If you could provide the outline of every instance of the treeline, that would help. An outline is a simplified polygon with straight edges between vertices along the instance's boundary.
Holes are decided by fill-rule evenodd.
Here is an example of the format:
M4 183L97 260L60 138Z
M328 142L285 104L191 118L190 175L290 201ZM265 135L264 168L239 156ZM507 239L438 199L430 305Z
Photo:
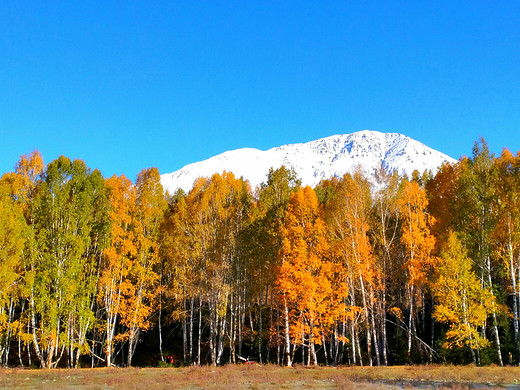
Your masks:
M3 366L67 367L154 364L170 355L181 364L213 364L238 363L249 357L262 363L379 365L436 362L488 364L518 364L520 357L519 331L520 277L520 156L505 150L496 158L482 139L474 148L472 157L444 165L436 175L415 172L410 179L380 170L372 184L359 173L323 181L315 188L302 187L294 172L283 167L269 172L267 181L253 191L247 181L226 172L197 180L189 193L164 194L157 168L141 170L134 184L124 176L105 179L99 171L89 169L84 162L61 157L45 166L38 151L20 158L13 171L0 178L0 356Z

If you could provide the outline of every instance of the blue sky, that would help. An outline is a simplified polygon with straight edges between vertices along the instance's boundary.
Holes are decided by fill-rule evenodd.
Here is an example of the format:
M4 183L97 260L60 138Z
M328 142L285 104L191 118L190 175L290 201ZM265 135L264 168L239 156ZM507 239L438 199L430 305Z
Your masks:
M405 1L161 1L65 2L17 0L0 3L0 173L12 170L20 155L39 148L47 163L61 155L83 159L92 168L99 168L105 176L124 174L133 180L141 169L156 165L163 174L230 149L249 147L266 149L288 143L305 142L330 135L367 129L403 133L455 158L470 154L474 142L482 135L496 154L505 146L514 152L520 150L520 5L513 1L441 1L437 2Z

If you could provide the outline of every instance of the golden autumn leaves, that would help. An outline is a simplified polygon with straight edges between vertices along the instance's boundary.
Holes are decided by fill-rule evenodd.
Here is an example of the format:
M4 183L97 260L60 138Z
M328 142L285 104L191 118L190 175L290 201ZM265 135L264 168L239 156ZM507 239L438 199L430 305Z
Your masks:
M30 364L34 354L42 367L54 368L66 359L68 366L77 366L81 355L88 354L96 355L95 344L86 340L96 327L104 329L106 363L112 364L113 340L128 341L130 347L127 357L130 364L139 331L150 328L150 317L154 311L158 277L154 270L159 258L158 235L166 203L157 169L142 170L135 186L127 179L114 177L105 181L98 171L92 171L80 160L71 160L62 156L44 167L42 157L36 152L27 157L23 155L14 172L4 175L1 181L2 203L19 209L19 224L24 233L11 234L6 228L1 231L10 235L10 242L24 241L17 253L16 264L9 264L10 272L16 273L10 293L0 311L6 312L3 348L7 349L15 336L19 341L19 360L23 365L21 344L27 348L26 356ZM102 312L97 317L94 311L97 302ZM2 218L10 215L2 208L0 213ZM126 330L115 334L116 325ZM2 256L2 265L8 265L6 257Z
M157 169L153 168L139 172L135 187L125 176L109 178L105 183L109 191L111 229L110 234L110 246L104 250L102 271L99 281L98 302L103 305L106 315L104 323L106 328L105 353L107 367L113 364L114 341L127 341L129 346L126 364L130 366L140 332L150 329L152 315L156 308L156 296L160 292L157 287L159 279L157 268L159 261L159 230L166 207L166 203ZM125 327L127 331L114 334L118 322Z
M316 194L310 187L304 187L291 196L285 218L285 223L282 229L283 245L281 253L282 262L276 283L277 287L284 305L290 307L290 328L289 332L293 343L300 344L307 342L310 347L309 363L317 364L315 345L322 344L322 340L329 337L333 324L346 317L346 308L344 302L348 294L348 289L341 268L332 262L329 255L330 248L326 238L326 228L324 220L320 215L319 206ZM289 366L292 361L288 360Z
M520 158L505 151L499 158L493 158L482 144L471 158L443 167L435 177L416 174L410 179L379 172L375 188L359 173L323 181L316 188L302 187L293 172L283 167L269 172L267 181L253 192L246 181L228 172L198 179L189 193L164 194L157 169L144 169L134 183L123 176L106 179L80 161L62 157L45 166L38 152L21 158L14 172L3 175L0 184L0 348L2 364L38 364L44 367L76 366L87 359L94 365L131 365L140 341L144 339L161 360L165 352L191 364L237 362L249 355L262 362L318 364L357 364L380 365L407 362L430 361L462 351L465 361L483 362L492 350L498 364L504 351L517 349L519 336L520 214Z

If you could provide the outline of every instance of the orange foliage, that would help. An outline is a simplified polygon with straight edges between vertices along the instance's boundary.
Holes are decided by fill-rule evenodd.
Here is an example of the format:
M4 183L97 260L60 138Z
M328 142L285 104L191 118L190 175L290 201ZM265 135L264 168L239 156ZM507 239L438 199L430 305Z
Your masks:
M406 182L401 196L398 202L403 219L401 242L405 245L406 251L406 256L405 267L408 273L408 281L409 285L420 286L426 285L429 271L435 264L436 259L432 254L435 244L435 238L430 232L430 227L435 221L433 217L426 212L426 208L428 204L425 191L415 182Z
M326 227L322 218L315 192L309 187L303 187L291 196L285 218L285 223L282 229L283 243L281 254L283 261L276 284L281 299L286 301L291 310L291 327L290 332L294 343L303 343L302 334L310 340L312 349L314 344L321 344L322 337L327 335L333 323L346 315L346 308L343 302L348 293L348 287L343 281L343 269L329 260L329 246L326 236Z

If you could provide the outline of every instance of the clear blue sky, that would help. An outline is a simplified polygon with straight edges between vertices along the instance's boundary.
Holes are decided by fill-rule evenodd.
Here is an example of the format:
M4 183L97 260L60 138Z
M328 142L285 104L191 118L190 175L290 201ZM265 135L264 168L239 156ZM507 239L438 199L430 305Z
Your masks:
M482 135L496 154L505 146L515 152L520 150L520 4L514 1L432 1L116 1L112 2L38 1L17 0L0 3L0 173L12 170L20 155L39 148L47 163L61 154L85 160L88 166L100 169L105 176L124 174L133 180L140 169L156 165L163 174L186 165L231 149L251 147L262 149L366 129L403 133L456 158L470 154L474 141Z

